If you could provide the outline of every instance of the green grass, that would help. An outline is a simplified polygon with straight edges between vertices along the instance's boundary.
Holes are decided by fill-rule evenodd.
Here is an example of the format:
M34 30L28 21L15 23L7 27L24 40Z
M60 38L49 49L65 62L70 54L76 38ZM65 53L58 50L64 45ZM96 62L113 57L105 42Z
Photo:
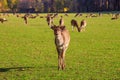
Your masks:
M57 54L54 42L54 38L53 31L47 26L46 19L42 18L30 19L28 21L28 25L24 24L24 22L21 18L17 18L11 14L10 17L5 17L9 20L3 24L0 23L0 80L120 80L120 19L116 20L112 20L110 19L111 17L105 14L101 17L91 18L85 18L85 14L81 17L74 18L74 14L69 14L69 17L64 17L66 27L70 32L71 37L71 41L68 49L66 53L66 69L63 71L58 71L57 68ZM78 33L77 30L72 31L71 27L70 22L73 18L80 22L83 18L87 21L87 25L86 30L85 32ZM59 17L55 19L55 24L59 24L58 23L60 17ZM42 15L46 15L44 14L39 14ZM64 14L59 14L62 15Z

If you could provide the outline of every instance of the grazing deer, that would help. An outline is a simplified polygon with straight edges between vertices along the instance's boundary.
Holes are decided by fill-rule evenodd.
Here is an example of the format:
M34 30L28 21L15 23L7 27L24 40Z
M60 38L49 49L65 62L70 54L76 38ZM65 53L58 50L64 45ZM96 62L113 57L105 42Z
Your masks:
M85 31L85 28L87 24L85 20L82 20L80 24L80 32Z
M74 17L77 17L78 15L78 17L83 15L80 13L76 13Z
M67 12L66 14L65 12L65 16L68 16Z
M79 15L79 13L76 13L74 17L80 16Z
M29 16L29 18L34 19L38 16Z
M5 18L0 18L1 23L5 22L6 21L8 20Z
M80 32L78 24L76 20L72 19L71 21L72 29L73 32L74 28L75 27L76 27L78 31L79 32Z
M58 70L62 69L63 71L65 67L65 53L68 47L70 40L70 35L67 29L65 29L65 26L57 26L55 25L50 28L54 31L55 40L55 43L58 54Z
M58 13L54 13L56 14L53 14L53 18L54 18L58 17Z
M22 18L24 19L26 25L28 23L27 16L28 15L24 15Z
M61 17L60 21L59 19L59 24L60 26L64 26L64 20L62 16Z
M119 18L119 13L115 14L114 14L112 18L111 19L111 20L115 20Z
M53 17L48 16L47 15L46 20L48 24L49 27L50 25L50 28L52 23L53 25Z

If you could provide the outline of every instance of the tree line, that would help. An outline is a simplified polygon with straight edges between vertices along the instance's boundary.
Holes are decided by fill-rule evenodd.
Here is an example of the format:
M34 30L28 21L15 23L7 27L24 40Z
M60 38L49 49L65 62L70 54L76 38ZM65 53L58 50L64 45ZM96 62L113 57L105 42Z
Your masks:
M24 9L25 12L27 8L28 12L30 10L28 9L33 9L34 12L90 12L105 11L119 11L120 9L120 0L0 0L0 10L1 12L6 11L13 11L20 12Z

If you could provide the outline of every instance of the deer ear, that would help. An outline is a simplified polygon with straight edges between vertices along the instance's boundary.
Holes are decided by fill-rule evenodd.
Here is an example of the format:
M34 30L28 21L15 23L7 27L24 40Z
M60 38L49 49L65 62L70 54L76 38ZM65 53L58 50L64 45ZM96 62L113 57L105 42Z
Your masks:
M53 25L52 27L51 25L51 29L54 30L56 26L57 25Z
M65 26L60 26L60 29L63 30L65 29Z
M51 29L54 30L54 26L51 26Z

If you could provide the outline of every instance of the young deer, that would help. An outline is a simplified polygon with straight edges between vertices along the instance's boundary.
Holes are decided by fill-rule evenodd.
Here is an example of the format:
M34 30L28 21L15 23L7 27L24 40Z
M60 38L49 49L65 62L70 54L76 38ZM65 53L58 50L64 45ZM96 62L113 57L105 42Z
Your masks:
M62 69L63 71L65 67L65 53L68 47L70 40L70 35L67 29L65 29L65 26L57 26L55 25L50 28L54 31L55 40L55 43L58 54L58 70Z
M76 27L78 31L79 32L80 32L78 24L76 20L72 19L71 21L72 29L73 32L74 28L75 27Z
M85 26L86 28L87 22L84 20L82 20L80 24L80 32L85 31Z

